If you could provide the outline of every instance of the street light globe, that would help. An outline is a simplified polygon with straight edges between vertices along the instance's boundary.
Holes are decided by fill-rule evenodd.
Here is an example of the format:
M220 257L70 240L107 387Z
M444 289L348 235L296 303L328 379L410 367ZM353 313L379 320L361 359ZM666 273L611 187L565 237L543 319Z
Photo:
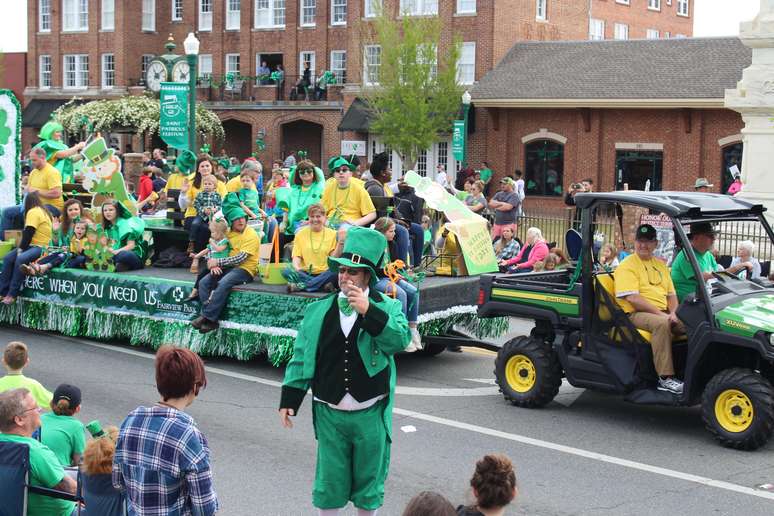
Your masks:
M199 52L200 42L196 37L193 32L189 32L183 44L186 55L198 55Z
M464 105L468 105L470 104L472 99L470 93L466 90L462 95L462 102Z

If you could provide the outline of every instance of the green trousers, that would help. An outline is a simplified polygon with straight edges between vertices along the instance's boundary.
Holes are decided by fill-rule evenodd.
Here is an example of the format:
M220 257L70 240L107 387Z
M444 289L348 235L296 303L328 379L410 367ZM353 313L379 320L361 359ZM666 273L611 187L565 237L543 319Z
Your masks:
M375 510L383 505L384 495L384 483L388 473L390 457L390 444L382 417L387 400L382 400L367 409L352 412L336 410L321 402L314 402L313 410L315 431L318 442L316 474L313 492L313 505L320 509L333 509L345 507L350 500L358 509Z

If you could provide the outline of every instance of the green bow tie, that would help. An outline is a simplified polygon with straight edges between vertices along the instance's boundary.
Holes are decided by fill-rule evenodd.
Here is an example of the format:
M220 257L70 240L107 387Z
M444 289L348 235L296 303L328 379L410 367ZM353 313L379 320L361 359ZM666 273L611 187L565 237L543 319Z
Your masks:
M348 299L345 297L337 297L339 309L345 316L349 316L353 313L353 309L349 303Z

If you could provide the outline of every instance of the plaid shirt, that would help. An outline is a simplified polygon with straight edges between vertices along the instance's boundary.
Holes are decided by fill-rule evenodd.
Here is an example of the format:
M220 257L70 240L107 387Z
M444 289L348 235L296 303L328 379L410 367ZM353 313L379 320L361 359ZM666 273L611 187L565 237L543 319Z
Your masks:
M140 406L129 414L122 424L116 446L113 464L113 486L127 493L130 515L145 516L194 516L215 514L219 507L217 497L213 489L208 445L206 439L188 414L172 408L158 406L148 407Z
M210 192L200 191L196 197L193 206L199 216L203 219L209 221L210 215L204 213L204 208L215 208L215 212L222 207L222 197L216 192Z

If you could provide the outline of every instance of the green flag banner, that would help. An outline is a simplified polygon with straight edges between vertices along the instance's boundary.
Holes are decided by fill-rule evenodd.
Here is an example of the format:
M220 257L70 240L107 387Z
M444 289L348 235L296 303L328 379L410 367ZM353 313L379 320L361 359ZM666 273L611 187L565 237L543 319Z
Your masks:
M404 181L415 189L416 195L424 199L428 207L444 213L449 221L446 226L458 239L469 275L473 275L498 271L498 264L491 242L485 219L472 211L461 201L449 193L438 183L428 178L420 176L413 171L408 171L404 177Z
M160 114L159 135L167 145L181 150L188 149L188 102L189 88L187 84L168 82L162 82L160 92Z
M453 123L453 127L452 150L455 160L459 161L463 161L465 157L464 155L465 121L463 120L455 120Z

